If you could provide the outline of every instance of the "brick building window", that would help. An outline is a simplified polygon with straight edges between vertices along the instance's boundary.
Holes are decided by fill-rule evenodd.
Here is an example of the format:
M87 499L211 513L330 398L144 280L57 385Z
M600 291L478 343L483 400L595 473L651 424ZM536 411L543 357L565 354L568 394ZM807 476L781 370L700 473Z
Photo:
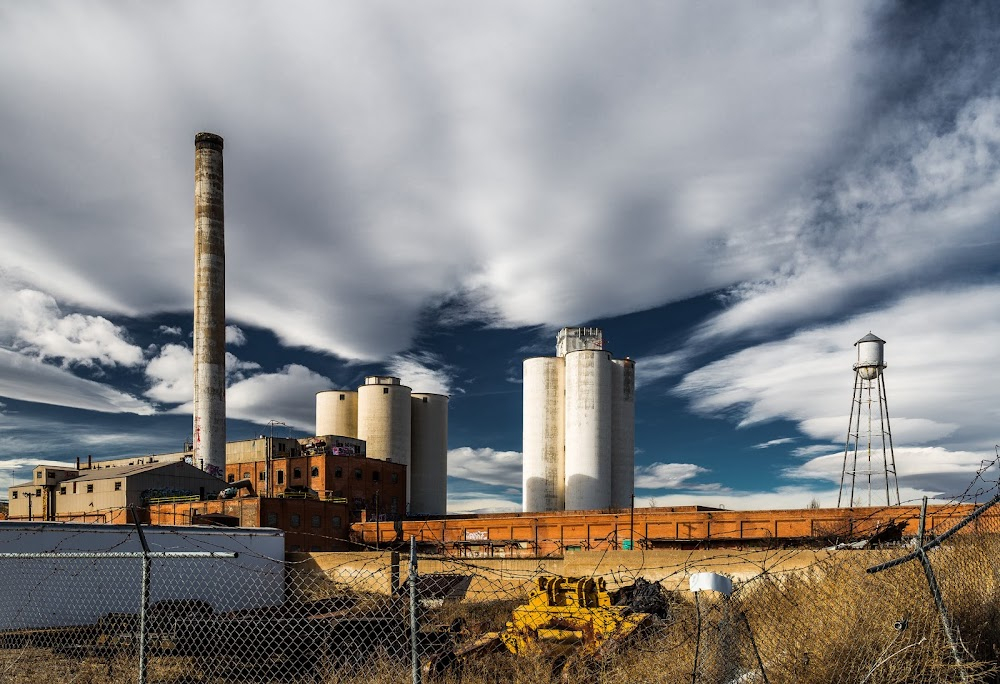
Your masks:
M227 482L232 484L235 480L235 474L230 473L227 477Z
M331 522L332 527L336 528L340 528L342 524L340 516L333 516Z
M301 479L301 469L297 468L293 469L293 479Z
M394 472L392 473L391 474L391 482L394 484L398 483L398 473Z
M380 479L380 475L379 471L373 471L372 474L372 481L377 483Z
M341 478L343 473L342 468L338 466L335 470L334 475L335 478Z
M320 528L322 523L321 522L321 516L317 515L313 515L311 518L311 524L313 528Z
M266 518L267 526L272 527L277 527L279 523L278 513L274 512L268 512Z
M290 526L294 528L300 527L301 521L301 516L298 514L290 514Z
M363 474L361 469L355 469L354 474L354 479L359 480L363 479Z
M319 475L319 471L318 467L313 467L311 470L311 476L314 477L318 477Z
M259 478L257 479L262 482L266 480L266 474L263 470L259 474Z
M279 485L284 483L284 474L283 470L278 470L277 473L277 484L280 484Z
M250 478L250 474L249 472L245 472L242 474L242 478L244 479L248 479Z

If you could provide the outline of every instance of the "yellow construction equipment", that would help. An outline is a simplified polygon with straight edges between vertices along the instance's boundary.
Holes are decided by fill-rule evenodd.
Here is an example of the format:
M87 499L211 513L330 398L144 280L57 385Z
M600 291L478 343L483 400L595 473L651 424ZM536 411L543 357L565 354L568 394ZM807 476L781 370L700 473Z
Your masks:
M508 650L515 654L544 653L554 655L563 655L576 652L586 655L594 655L607 643L623 639L634 632L651 618L651 614L634 612L624 606L612 606L603 577L568 577L545 575L536 578L537 587L532 592L527 603L513 610L511 619L499 637Z

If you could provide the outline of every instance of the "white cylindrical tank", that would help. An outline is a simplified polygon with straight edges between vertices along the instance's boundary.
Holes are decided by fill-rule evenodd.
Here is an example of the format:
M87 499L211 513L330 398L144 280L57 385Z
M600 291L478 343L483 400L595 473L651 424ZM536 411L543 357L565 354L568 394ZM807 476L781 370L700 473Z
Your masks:
M561 357L536 357L527 359L523 363L523 427L522 508L524 512L539 512L563 510L565 478L564 461L564 419L565 363Z
M414 515L447 515L447 470L448 396L439 394L413 393L411 397L411 460L409 472L410 490L410 513Z
M354 438L358 438L358 392L350 390L327 390L316 393L316 428L315 435L336 435Z
M358 388L358 439L365 440L367 457L410 465L411 400L411 388L401 385L398 378L382 376L370 376L365 378L365 384Z
M855 343L858 351L855 368L861 377L869 381L879 376L885 367L884 358L884 349L885 341L870 333Z
M611 506L615 508L629 508L632 504L634 477L634 461L635 439L634 421L635 409L635 364L630 358L612 360L612 395L611 399L612 425Z
M581 350L566 353L565 363L565 510L605 509L611 506L611 470L612 432L611 427L612 367L610 351Z

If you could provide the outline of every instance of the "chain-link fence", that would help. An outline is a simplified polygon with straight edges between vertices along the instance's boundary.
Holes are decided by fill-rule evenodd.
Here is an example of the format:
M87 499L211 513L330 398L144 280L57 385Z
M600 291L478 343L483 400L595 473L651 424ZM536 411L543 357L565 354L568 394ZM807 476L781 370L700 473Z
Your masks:
M277 535L266 530L142 526L97 536L102 526L26 526L22 537L0 549L5 596L0 605L0 682L159 683L283 683L414 682L530 684L557 681L627 683L996 682L1000 647L1000 507L994 497L961 520L928 527L911 539L852 541L825 549L763 547L745 550L593 552L550 558L467 559L416 554L416 545L389 550L283 555ZM730 578L706 585L713 590L692 592L692 578L706 571ZM53 542L52 530L67 530Z

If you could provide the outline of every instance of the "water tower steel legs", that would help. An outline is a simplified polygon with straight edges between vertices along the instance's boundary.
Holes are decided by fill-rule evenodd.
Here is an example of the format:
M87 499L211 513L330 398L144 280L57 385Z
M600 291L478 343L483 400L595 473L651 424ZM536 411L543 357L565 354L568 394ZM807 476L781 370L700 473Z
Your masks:
M854 505L856 478L858 471L858 452L860 445L862 410L862 405L867 403L867 429L866 452L867 466L861 472L867 476L868 494L867 505L872 506L872 480L873 470L872 457L873 441L876 436L880 437L883 464L882 471L885 483L886 505L899 505L900 499L885 387L883 374L879 372L875 378L862 377L860 370L856 368L852 403L846 440L837 506L841 507L846 477L850 474L850 495L846 504L849 508ZM880 430L876 433L873 429L873 388L876 392L879 414L879 422ZM891 498L890 474L894 485L896 500L894 504ZM848 454L852 449L853 437L853 454L851 468L847 466Z

